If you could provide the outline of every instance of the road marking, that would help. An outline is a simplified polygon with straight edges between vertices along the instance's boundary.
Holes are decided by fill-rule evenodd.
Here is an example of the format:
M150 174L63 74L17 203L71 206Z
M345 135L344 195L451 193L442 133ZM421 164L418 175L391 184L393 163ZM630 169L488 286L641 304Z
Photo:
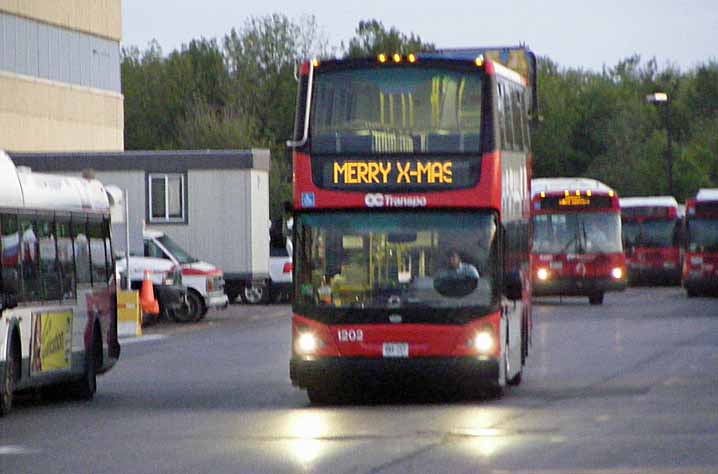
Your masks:
M152 335L141 336L135 337L121 338L119 341L121 345L131 344L138 343L155 341L165 339L168 337L166 335L158 334L154 334Z
M31 454L35 454L39 452L38 450L19 445L6 445L4 446L0 445L0 455L14 455Z

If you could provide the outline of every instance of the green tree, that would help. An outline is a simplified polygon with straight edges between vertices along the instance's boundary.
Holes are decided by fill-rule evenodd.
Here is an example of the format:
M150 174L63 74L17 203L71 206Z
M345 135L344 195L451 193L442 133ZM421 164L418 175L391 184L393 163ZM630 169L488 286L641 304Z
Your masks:
M373 19L360 21L355 33L355 37L350 39L346 47L344 56L348 58L353 57L360 57L375 56L381 53L391 54L396 53L405 54L426 51L433 51L435 48L432 43L423 43L420 37L412 33L408 36L400 32L394 26L387 30L382 23L377 20Z

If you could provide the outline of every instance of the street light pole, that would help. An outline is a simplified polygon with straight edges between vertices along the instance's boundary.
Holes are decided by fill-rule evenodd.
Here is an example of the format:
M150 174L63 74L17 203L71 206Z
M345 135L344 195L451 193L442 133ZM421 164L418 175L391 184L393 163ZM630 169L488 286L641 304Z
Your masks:
M669 96L664 92L657 92L646 96L646 101L655 105L663 108L663 118L664 126L666 130L667 138L666 157L668 194L673 196L673 162L672 141L672 137Z

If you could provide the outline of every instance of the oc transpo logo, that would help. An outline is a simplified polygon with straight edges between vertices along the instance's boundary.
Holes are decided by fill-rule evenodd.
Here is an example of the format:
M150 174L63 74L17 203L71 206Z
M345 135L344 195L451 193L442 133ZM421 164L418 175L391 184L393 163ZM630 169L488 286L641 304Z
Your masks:
M398 195L375 193L370 193L365 195L365 205L368 207L427 207L427 200L425 196L417 195Z

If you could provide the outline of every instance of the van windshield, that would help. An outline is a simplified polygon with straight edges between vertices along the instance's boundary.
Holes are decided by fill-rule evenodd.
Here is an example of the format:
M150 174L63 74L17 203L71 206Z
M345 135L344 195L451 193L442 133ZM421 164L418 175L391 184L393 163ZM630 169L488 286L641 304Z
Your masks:
M174 257L180 264L184 264L197 262L198 260L189 254L180 246L175 242L168 236L165 234L157 238L157 239Z

